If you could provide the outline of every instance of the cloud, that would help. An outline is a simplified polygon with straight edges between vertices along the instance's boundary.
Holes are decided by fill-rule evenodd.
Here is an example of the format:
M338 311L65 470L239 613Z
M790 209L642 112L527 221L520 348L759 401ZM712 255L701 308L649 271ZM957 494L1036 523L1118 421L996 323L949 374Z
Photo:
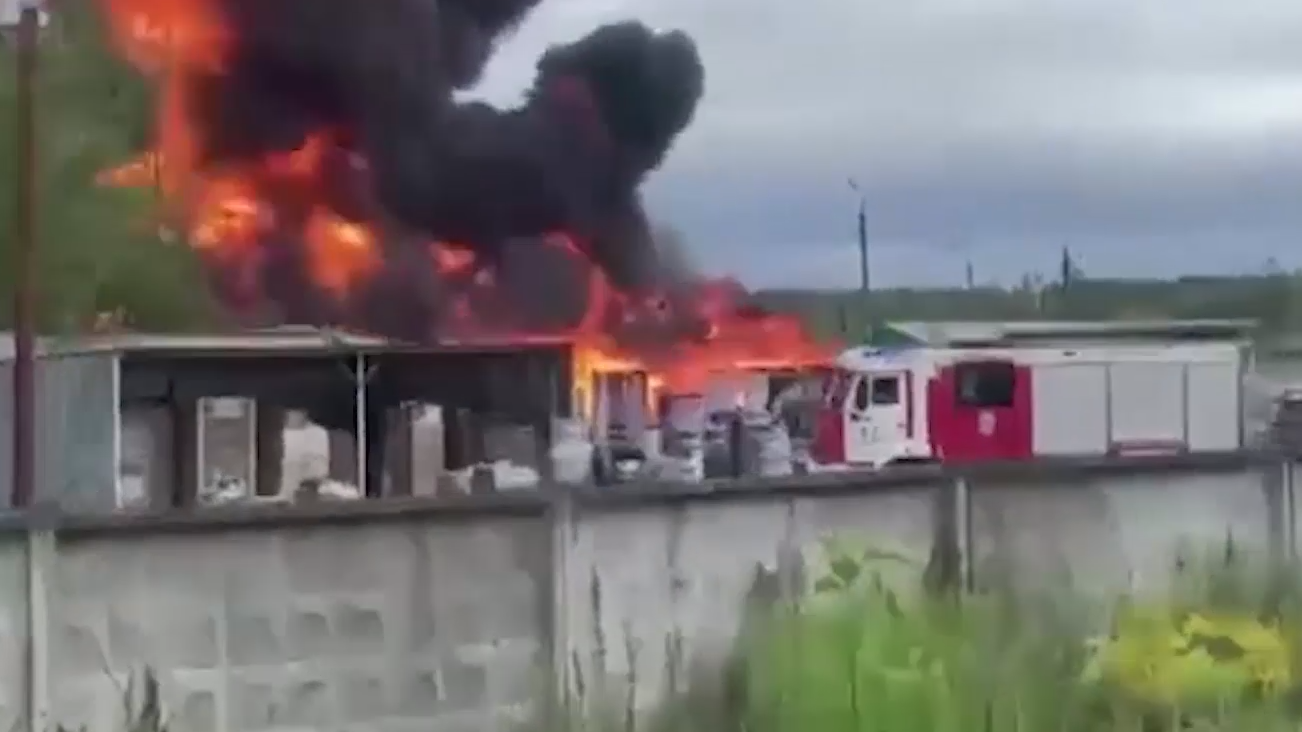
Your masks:
M719 268L743 259L748 280L771 281L802 267L814 281L844 282L846 241L853 260L854 195L844 181L854 175L868 198L873 236L882 251L900 251L898 270L936 270L936 279L961 277L962 265L945 266L958 248L1014 276L1027 261L1051 261L1066 242L1104 271L1157 270L1210 269L1242 263L1245 251L1294 263L1289 244L1302 228L1302 97L1302 5L1294 0L1150 0L862 0L708 0L554 0L526 25L497 58L480 93L499 101L511 100L532 77L532 61L550 40L574 38L601 22L635 15L660 26L685 28L697 38L708 68L707 93L699 117L651 188L651 203L692 241L704 265ZM819 261L840 263L823 271Z

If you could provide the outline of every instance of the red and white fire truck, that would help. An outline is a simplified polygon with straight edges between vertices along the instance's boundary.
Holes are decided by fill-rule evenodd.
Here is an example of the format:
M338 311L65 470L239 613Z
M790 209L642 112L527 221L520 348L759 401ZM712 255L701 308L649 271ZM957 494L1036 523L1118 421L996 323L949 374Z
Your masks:
M818 464L880 466L901 462L962 462L1020 460L1051 456L1230 451L1244 445L1243 377L1251 358L1242 342L1204 342L1084 344L1079 347L908 347L896 349L854 348L840 355L825 390L810 454Z

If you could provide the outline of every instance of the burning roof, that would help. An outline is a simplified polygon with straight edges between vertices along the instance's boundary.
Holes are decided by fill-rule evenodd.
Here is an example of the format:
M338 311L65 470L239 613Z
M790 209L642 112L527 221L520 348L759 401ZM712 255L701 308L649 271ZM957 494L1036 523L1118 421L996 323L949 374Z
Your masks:
M755 364L824 362L831 352L812 343L796 320L750 308L738 284L674 270L660 257L639 197L639 185L662 161L693 117L704 89L704 71L694 42L682 32L656 32L635 21L605 26L574 43L552 47L538 62L535 81L522 106L506 110L454 100L453 92L474 86L497 43L527 16L540 0L102 0L119 48L159 88L155 147L139 159L102 174L106 184L154 184L208 267L217 294L248 324L283 322L345 326L407 340L568 337L587 349L591 361L631 364L673 380Z

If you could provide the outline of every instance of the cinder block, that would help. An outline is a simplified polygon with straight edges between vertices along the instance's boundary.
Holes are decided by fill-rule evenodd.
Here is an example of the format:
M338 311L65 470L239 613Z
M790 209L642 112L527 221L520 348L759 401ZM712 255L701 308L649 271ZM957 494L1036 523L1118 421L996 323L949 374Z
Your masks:
M389 716L394 706L391 698L390 689L382 672L378 669L370 671L354 670L341 673L336 683L338 692L341 720L349 722L360 722L373 721Z
M533 522L518 520L502 520L462 527L441 526L433 527L426 532L430 563L436 579L500 577L502 572L519 571L514 534L518 531L529 531Z
M53 589L57 596L67 601L74 601L84 598L102 599L113 593L122 579L119 573L115 573L112 565L114 553L89 550L86 544L78 542L59 547L59 558L54 571Z
M428 588L407 587L407 596L391 597L390 615L386 622L389 639L405 654L419 657L436 653L444 633L434 613L434 598Z
M280 723L283 712L280 708L279 691L275 679L265 675L247 675L238 673L232 675L228 682L229 696L227 704L227 713L231 728L245 732L268 729Z
M130 557L134 567L134 587L149 586L150 594L203 605L215 602L220 598L223 587L223 574L220 570L232 558L247 559L239 554L232 555L226 550L238 535L218 535L173 535L137 538L136 542L144 549ZM266 572L266 563L262 562L259 572ZM253 569L245 563L241 563L241 569ZM102 543L97 549L104 551ZM123 541L116 544L119 548Z
M286 656L281 630L282 618L273 610L269 609L262 612L236 612L228 610L227 621L227 661L232 666L259 666L283 662Z
M201 547L215 558L212 564L212 583L228 603L234 598L265 598L271 595L285 595L289 592L286 569L281 552L280 530L259 529L211 535Z
M203 670L199 671L180 670L167 674L160 674L159 680L169 728L175 732L216 732L218 721L219 695L225 686L225 670Z
M216 714L217 706L216 694L210 690L196 690L184 694L176 705L174 713L170 720L169 730L177 732L216 732L217 726Z
M540 700L547 691L547 673L549 669L547 662L541 651L541 646L536 640L519 640L499 644L486 666L488 674L487 685L489 703L494 707L511 706Z
M470 712L468 713L452 713L440 715L431 719L416 720L402 719L386 720L378 726L378 732L498 732L514 728L510 726L500 726L501 720L496 719L490 714L483 712Z
M339 592L364 592L382 589L387 573L381 570L386 564L405 561L396 546L383 546L388 544L376 530L365 526L352 527L319 527L286 531L282 534L281 551L291 590L301 594L323 594Z
M374 728L374 732L478 732L482 728L464 726L465 722L461 718L441 716L431 719L395 719L385 720Z
M69 729L96 732L112 724L113 719L104 719L106 710L100 699L100 689L103 681L69 680L57 685L53 689L52 705L54 709L55 725Z
M167 628L157 654L163 663L174 668L203 669L216 668L220 663L220 654L218 638L218 619L211 614L202 612L195 608L178 608L167 620L158 619L157 626Z
M382 608L375 606L376 602L368 603L363 599L338 599L333 609L333 627L337 652L348 655L364 655L379 654L384 651L385 627Z
M521 573L490 583L490 596L480 603L483 607L480 631L480 637L466 640L537 638L543 631L539 594L534 579Z
M470 593L459 592L454 588L445 585L435 590L434 610L438 644L440 648L453 648L458 646L477 643L488 637L485 613L487 608Z
M65 604L59 617L55 617L52 662L55 673L64 677L93 676L103 674L109 658L107 638L106 607L99 603Z
M428 719L441 711L442 690L438 671L431 669L406 669L399 672L397 703L395 712L397 716Z
M487 701L487 672L482 664L464 662L454 657L444 659L441 670L441 677L444 687L444 699L451 710L458 711L483 708Z
M330 654L333 648L330 625L325 609L317 606L300 606L290 609L287 620L287 635L289 658L299 661L326 656Z
M110 665L114 670L127 671L148 666L156 668L214 668L219 662L216 618L190 603L169 603L163 597L159 603L134 602L129 605L115 603L108 609L108 646L111 652Z
M107 608L108 647L110 651L106 660L109 667L117 670L128 671L134 668L149 666L157 666L159 660L151 653L149 633L140 627L142 621L149 622L146 618L139 617L134 608L125 608L112 604Z
M327 680L318 676L304 675L286 678L283 688L283 705L284 715L279 720L283 725L321 730L329 729L335 723L338 712L331 686Z

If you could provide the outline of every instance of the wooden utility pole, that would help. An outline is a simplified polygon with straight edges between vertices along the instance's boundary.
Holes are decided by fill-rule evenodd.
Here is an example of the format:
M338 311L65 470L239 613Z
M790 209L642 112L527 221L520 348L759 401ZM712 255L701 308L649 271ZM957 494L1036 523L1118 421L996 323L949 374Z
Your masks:
M14 357L12 378L13 434L11 505L15 509L27 506L32 500L35 484L35 282L36 190L37 186L35 84L37 69L37 48L40 30L40 10L35 0L23 0L17 33L16 136L17 184L15 245L14 250L14 296L13 305Z

